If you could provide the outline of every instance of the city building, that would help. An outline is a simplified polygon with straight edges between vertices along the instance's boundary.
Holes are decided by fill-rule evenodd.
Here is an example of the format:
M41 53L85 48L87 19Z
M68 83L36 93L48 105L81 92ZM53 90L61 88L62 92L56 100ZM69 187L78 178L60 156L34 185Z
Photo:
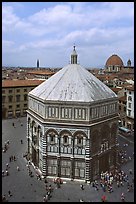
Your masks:
M110 72L108 73L112 72L113 73L120 72L120 71L124 65L123 66L123 61L122 60L118 55L114 54L108 58L105 65L105 72Z
M40 80L3 80L2 83L2 118L10 118L15 117L26 116L27 104L28 103L27 98L28 92L30 91L38 85L44 81Z
M122 60L118 55L114 54L108 58L105 65L105 73L121 73L122 76L122 74L124 75L128 74L132 75L134 72L134 68L135 67L131 66L131 62L130 58L127 62L127 66L125 66Z
M130 130L134 130L134 86L130 87L128 87L127 90L126 95L127 99L127 103L126 108L127 109L126 114L127 115L126 120L126 124L127 128L132 129Z
M45 177L57 177L66 178L72 180L80 179L86 182L89 182L98 177L102 171L114 170L117 165L118 145L117 139L118 121L118 97L112 90L84 68L77 63L77 54L74 46L71 56L71 63L63 68L47 80L28 93L27 126L28 153L31 161L36 166L37 166Z
M45 71L38 70L34 71L30 71L27 73L27 77L32 76L32 78L39 79L47 79L51 77L51 76L55 74L55 72L51 71L46 71L48 70Z
M126 112L127 108L126 110L127 102L127 98L124 94L124 96L119 97L119 116L120 116L119 120L120 118L119 122L121 123L119 123L120 125L125 127L126 125Z
M39 59L37 59L37 68L39 68Z

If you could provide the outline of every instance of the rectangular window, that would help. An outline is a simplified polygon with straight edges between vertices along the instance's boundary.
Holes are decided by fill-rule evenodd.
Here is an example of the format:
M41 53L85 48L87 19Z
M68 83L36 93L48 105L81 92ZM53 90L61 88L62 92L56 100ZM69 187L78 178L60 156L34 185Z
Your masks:
M124 112L126 112L126 107L124 107Z
M20 89L15 90L17 91L18 94L20 91Z
M64 108L62 108L62 118L64 118Z
M12 109L12 105L11 106L10 104L9 109Z
M51 107L49 107L48 112L48 116L51 117Z
M9 93L12 93L12 90L10 88Z
M54 117L55 112L54 107L51 108L52 112L52 116Z
M20 102L20 95L16 95L16 102Z
M68 109L66 107L65 112L65 118L68 118Z
M27 92L27 89L24 89L24 92Z
M2 90L2 94L5 94L5 90Z
M81 118L81 109L79 109L78 112L78 117Z
M6 96L2 96L2 103L5 103Z
M8 99L9 103L12 102L13 98L14 97L10 95L9 97L8 95Z
M69 108L68 114L69 112L69 118L73 117L72 116L72 110Z
M128 103L128 107L131 108L131 103Z
M85 109L82 109L82 118L85 119Z
M55 116L58 117L58 108L55 108Z
M17 103L16 108L20 108L20 104L18 104Z
M131 95L131 91L129 91L130 96Z
M24 97L24 101L27 101L27 94L25 94Z
M131 110L128 110L128 116L131 116Z
M24 104L24 107L27 107L27 104Z
M78 114L78 109L75 109L75 117L77 120Z

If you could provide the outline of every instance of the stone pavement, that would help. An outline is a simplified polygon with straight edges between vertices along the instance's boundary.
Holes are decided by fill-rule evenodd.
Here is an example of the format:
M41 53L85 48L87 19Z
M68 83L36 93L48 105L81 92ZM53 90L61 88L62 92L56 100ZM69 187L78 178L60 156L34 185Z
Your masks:
M2 153L2 170L6 170L6 163L9 163L9 176L2 177L2 195L6 194L5 195L9 202L43 202L43 197L46 193L45 185L44 180L37 180L34 168L31 165L31 169L33 173L33 177L30 177L26 166L27 162L23 155L27 150L26 127L26 117L18 119L11 119L2 121L2 147L7 140L11 141L10 142L8 150L4 153ZM48 202L77 202L81 199L86 202L101 202L101 196L106 195L108 202L122 202L120 197L122 192L124 192L126 196L126 202L134 202L134 192L127 192L127 188L126 184L122 187L117 187L115 183L113 186L113 193L104 192L101 188L97 191L89 184L82 183L86 187L82 191L80 187L81 182L77 181L64 181L60 188L57 188L56 184L53 183L53 180L48 178L48 182L47 185L51 184L53 188L52 196ZM133 175L129 175L127 171L131 168L134 171L134 159L133 159L122 166L122 168L129 176L130 183L131 183ZM134 150L134 146L131 142L127 148L126 146L127 154L131 157ZM9 162L9 157L14 154L18 159L15 161ZM126 143L125 139L120 137L119 140L120 146L123 146L124 143ZM8 197L8 193L9 189L13 195L10 197ZM21 171L17 171L17 167L18 165ZM12 125L13 121L15 124L15 129ZM23 140L23 144L21 144L21 139ZM20 126L22 122L23 126Z

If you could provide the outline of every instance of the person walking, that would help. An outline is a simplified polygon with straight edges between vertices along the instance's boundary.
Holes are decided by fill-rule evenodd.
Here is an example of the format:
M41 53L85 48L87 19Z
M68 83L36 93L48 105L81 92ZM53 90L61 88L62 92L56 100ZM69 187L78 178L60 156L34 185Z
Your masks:
M17 165L17 171L20 171L20 169Z
M10 189L8 192L8 196L11 197L12 195Z
M4 170L2 170L2 176L4 176Z
M84 187L82 183L80 186L80 187L83 191L84 189Z
M121 201L124 202L125 200L125 196L123 192L122 191L121 197Z
M9 163L6 163L6 169L10 168L9 167Z
M104 194L101 198L102 203L103 202L106 202L106 196Z

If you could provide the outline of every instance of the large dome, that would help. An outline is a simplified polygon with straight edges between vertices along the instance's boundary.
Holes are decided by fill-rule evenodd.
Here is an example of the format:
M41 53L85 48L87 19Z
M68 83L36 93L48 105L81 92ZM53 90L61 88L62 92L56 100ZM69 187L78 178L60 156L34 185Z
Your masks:
M77 102L90 102L97 101L110 98L114 98L118 96L107 86L98 79L92 74L84 68L78 64L77 63L77 55L75 49L75 45L74 48L72 55L71 53L71 64L70 64L66 66L47 80L31 91L29 92L29 96L30 96L46 101Z
M122 65L123 67L123 61L122 60L118 55L114 54L115 55L110 56L107 61L106 64L107 68L109 66L116 66L117 65L121 67Z
M29 92L29 96L30 96L46 101L57 101L86 102L92 102L110 98L114 98L118 96L107 86L92 74L84 68L78 64L69 64L62 69L47 80Z

